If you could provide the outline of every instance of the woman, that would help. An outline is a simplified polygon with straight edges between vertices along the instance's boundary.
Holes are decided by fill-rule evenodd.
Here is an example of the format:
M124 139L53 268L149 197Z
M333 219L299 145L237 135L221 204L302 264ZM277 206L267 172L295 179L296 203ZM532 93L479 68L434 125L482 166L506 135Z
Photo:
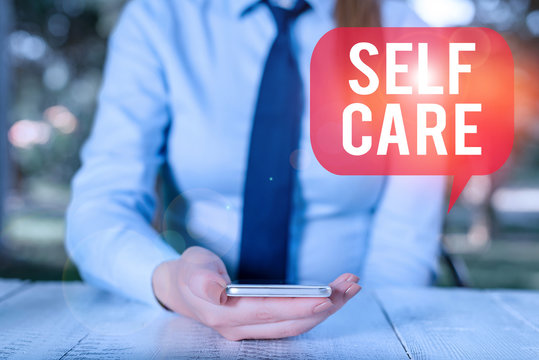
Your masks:
M128 5L111 40L106 72L93 132L82 153L83 165L73 183L73 198L68 213L67 248L85 280L99 286L195 318L230 339L276 338L300 334L327 318L360 290L357 273L367 286L395 285L400 286L429 285L434 277L437 261L443 182L442 178L414 177L343 177L330 174L315 161L309 142L308 88L310 55L319 37L336 26L419 26L421 22L403 3L387 1L379 5L374 0L206 1L134 0ZM227 298L224 289L230 278L249 278L253 271L272 277L274 272L289 282L331 283L334 292L330 299L273 299ZM192 246L180 255L150 226L155 207L154 183L160 168L166 169L167 184L178 190L187 204L186 225ZM276 128L283 137L295 133L289 140L292 147L286 149L281 141L264 143ZM267 209L263 202L281 198L283 206ZM277 177L256 178L274 165ZM283 149L287 161L274 161ZM280 184L279 191L272 188L273 181ZM294 123L297 114L296 129L286 127ZM287 231L273 235L276 228Z

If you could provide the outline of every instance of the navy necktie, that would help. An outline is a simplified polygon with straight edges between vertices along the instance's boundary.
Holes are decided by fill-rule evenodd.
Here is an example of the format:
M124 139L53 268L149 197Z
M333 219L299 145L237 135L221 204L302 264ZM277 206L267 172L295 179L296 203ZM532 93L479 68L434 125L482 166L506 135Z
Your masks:
M298 16L311 7L303 0L298 0L295 7L289 10L271 5L268 1L264 1L271 11L277 25L278 32L267 58L260 87L251 136L244 196L242 233L238 279L244 282L283 282L286 278L289 228L295 172L290 162L291 154L299 147L300 123L304 105L302 83L297 62L293 52L291 38L291 25Z

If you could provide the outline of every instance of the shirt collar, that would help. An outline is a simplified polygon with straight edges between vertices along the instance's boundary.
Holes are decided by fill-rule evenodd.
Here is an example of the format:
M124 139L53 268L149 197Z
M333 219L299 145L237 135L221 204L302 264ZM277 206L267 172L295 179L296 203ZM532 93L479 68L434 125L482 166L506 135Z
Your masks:
M234 0L229 2L232 13L238 17L240 17L246 13L256 5L263 0ZM334 0L305 0L310 4L314 11L326 14L332 15L333 10L335 2Z

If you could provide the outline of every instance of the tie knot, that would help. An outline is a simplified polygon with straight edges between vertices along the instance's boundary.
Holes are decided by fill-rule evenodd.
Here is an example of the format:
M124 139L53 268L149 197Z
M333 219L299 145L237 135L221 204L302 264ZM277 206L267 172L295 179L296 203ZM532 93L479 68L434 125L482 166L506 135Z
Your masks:
M264 0L264 3L266 3L275 19L278 28L280 32L288 30L290 24L294 21L303 13L311 8L309 4L304 0L297 0L295 6L290 9L285 9L285 8L273 5L270 1Z

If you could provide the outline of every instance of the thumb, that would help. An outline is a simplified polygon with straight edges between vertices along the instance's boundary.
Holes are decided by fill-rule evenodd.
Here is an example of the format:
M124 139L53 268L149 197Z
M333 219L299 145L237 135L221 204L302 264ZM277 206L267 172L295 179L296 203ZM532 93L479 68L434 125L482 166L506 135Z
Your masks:
M188 283L189 288L194 295L204 300L217 305L221 305L227 302L227 298L226 291L227 281L222 275L217 272L206 269L199 269L196 273L192 275Z

